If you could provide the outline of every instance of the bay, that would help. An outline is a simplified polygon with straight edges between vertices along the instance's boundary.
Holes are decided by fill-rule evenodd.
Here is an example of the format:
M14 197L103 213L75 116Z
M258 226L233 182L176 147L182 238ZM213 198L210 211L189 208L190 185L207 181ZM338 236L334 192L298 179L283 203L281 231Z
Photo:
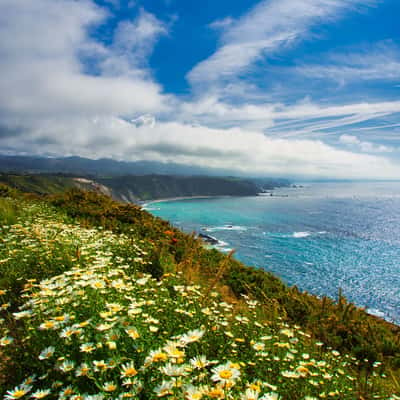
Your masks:
M223 251L235 250L235 257L246 264L272 272L290 285L296 285L301 289L320 296L326 295L336 299L340 287L348 299L369 312L400 324L400 182L355 182L331 183L303 183L302 187L276 189L273 196L192 199L151 203L146 207L150 212L167 220L186 232L206 233L219 240L218 248Z

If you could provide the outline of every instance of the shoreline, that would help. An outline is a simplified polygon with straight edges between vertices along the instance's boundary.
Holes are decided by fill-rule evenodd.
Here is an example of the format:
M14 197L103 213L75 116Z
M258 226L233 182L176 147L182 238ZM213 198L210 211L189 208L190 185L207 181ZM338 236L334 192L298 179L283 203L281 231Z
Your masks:
M376 320L385 321L385 323L393 327L400 328L400 322L397 318L395 313L385 306L389 302L382 302L381 306L371 304L367 301L358 303L359 299L358 296L353 294L354 296L351 302L353 304L359 303L356 307L362 309L372 318ZM155 209L164 208L160 206L151 206L152 203L169 202L173 201L202 199L225 198L245 197L252 198L256 199L258 197L249 196L207 196L204 195L200 196L180 196L160 199L150 200L142 205L142 207L147 207ZM195 224L198 226L194 229L191 229L190 232L195 231L198 236L201 233L219 242L223 240L227 242L227 247L232 247L237 248L237 246L224 236L225 234L214 233L213 234L214 230L209 231L201 228L208 225L203 220L203 224ZM324 292L311 292L314 296L321 297L326 296L334 301L335 301L335 294L331 297ZM220 248L217 247L218 243L213 243L210 241L204 240L205 239L203 236L203 240L208 245L222 252L224 251ZM212 207L213 204L221 204L224 202L218 203L209 202L205 201L202 207L199 201L199 208L208 207ZM176 210L187 208L184 204L177 203ZM223 225L226 223L235 224L230 220L215 225ZM265 195L259 194L259 197L265 197L267 199L271 198L269 194ZM302 293L307 292L307 289L302 288L300 290ZM245 264L255 267L248 260ZM190 212L191 207L188 200L187 207ZM266 265L272 261L266 260L268 261L263 261ZM281 197L278 195L273 195L271 199L277 197ZM285 284L290 287L294 285ZM243 241L241 238L240 241L243 245ZM182 230L182 225L178 229ZM379 312L377 313L375 312L375 308ZM264 201L259 202L264 204ZM279 276L278 273L274 276ZM169 205L167 212L170 207ZM278 201L280 199L275 199ZM173 208L175 211L175 206ZM211 224L210 226L215 226ZM360 298L362 299L362 295Z
M249 197L247 196L242 196L222 195L200 195L196 196L186 196L174 197L157 199L144 201L143 202L139 204L142 208L148 205L163 202L167 202L184 200L201 199L223 198L242 197Z
M261 192L254 195L207 195L185 196L181 196L164 198L147 200L142 200L137 204L142 207L146 207L147 205L164 202L179 201L184 200L207 199L229 198L260 197L289 197L289 195L278 195L274 193L274 189L268 192Z

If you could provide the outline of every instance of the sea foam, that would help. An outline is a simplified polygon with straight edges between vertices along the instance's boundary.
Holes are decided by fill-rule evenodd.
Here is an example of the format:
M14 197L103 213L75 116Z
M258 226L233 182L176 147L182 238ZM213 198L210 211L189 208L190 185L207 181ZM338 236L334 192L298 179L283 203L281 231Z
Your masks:
M295 238L304 238L309 236L312 234L309 232L306 231L302 232L294 232L292 236Z
M237 231L247 231L247 227L235 225L224 225L222 226L211 227L203 228L203 229L209 232L220 231L224 230Z

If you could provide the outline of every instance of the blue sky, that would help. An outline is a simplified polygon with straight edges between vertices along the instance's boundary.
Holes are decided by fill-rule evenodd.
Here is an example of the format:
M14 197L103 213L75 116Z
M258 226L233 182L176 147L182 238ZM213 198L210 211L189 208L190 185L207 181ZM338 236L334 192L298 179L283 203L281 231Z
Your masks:
M93 158L107 157L122 160L150 160L203 166L245 174L304 177L397 179L400 175L400 29L396 16L400 15L400 3L396 0L252 0L240 1L136 0L3 0L0 5L0 152L8 154L33 154L50 156L77 155Z

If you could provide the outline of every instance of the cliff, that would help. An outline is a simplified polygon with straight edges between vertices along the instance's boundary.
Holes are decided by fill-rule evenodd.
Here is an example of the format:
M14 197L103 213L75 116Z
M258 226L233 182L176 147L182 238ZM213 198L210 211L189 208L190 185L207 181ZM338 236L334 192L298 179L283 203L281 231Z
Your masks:
M110 195L116 200L135 203L143 200L178 197L205 196L256 196L265 186L265 180L262 186L250 180L239 178L225 177L191 176L149 175L134 175L103 177L95 177L53 174L22 174L0 173L0 182L6 184L23 191L27 191L39 194L49 194L61 192L68 188L77 187L85 190L94 191ZM274 180L269 183L269 187L280 184Z

